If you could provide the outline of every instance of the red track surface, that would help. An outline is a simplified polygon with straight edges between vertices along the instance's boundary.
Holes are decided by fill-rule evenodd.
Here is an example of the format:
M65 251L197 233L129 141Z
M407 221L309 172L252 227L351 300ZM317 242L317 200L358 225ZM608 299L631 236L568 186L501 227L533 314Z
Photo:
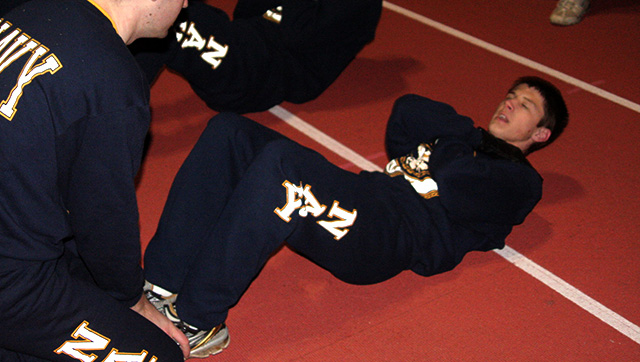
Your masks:
M541 203L507 240L509 246L630 322L632 333L640 323L640 226L640 193L637 183L640 159L636 144L640 136L640 113L577 87L564 74L623 98L637 107L640 102L640 4L630 0L594 1L590 12L581 24L565 28L549 25L548 16L557 1L395 0L391 3L562 73L559 78L513 61L385 8L376 39L319 99L303 105L282 104L286 109L381 167L385 162L383 151L384 126L394 100L404 93L416 93L447 102L484 126L511 82L520 75L533 74L552 80L564 92L571 114L570 126L557 143L529 158L545 179L545 194ZM471 253L455 271L425 279L408 272L382 284L364 287L347 285L285 248L270 261L229 316L232 345L210 361L640 361L640 344L609 325L494 253ZM138 184L143 247L154 232L172 177L213 112L208 109L179 77L165 71L152 90L153 111L152 140ZM356 166L266 112L248 116L320 151L339 166L356 171ZM235 2L226 0L212 2L230 12Z

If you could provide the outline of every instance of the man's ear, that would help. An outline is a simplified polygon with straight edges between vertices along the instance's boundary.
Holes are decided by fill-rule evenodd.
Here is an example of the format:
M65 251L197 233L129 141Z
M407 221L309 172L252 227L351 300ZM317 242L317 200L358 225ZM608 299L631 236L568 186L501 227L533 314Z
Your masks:
M546 142L549 138L551 134L551 130L545 127L538 127L534 132L531 138L533 141L537 143Z

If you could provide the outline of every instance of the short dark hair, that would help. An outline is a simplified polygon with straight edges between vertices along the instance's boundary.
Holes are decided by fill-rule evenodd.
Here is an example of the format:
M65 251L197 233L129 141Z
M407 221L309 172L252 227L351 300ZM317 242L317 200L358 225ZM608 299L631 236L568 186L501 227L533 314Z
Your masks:
M509 92L513 91L517 87L522 84L525 84L539 92L543 98L544 102L544 114L537 126L547 128L551 131L551 135L547 141L535 143L530 146L526 153L529 154L542 148L548 145L556 140L564 130L568 123L569 114L565 102L559 89L549 82L541 78L534 76L526 76L518 79L514 82Z

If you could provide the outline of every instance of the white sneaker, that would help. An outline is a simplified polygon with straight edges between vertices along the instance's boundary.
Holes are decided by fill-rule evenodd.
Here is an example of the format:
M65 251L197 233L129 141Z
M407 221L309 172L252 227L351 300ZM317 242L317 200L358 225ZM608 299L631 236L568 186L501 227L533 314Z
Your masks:
M163 314L167 313L163 310L169 307L175 302L177 298L177 294L172 293L145 280L145 284L143 290L144 294L151 304L159 311Z
M590 0L560 0L550 16L550 20L552 24L564 26L573 25L581 21L590 6Z

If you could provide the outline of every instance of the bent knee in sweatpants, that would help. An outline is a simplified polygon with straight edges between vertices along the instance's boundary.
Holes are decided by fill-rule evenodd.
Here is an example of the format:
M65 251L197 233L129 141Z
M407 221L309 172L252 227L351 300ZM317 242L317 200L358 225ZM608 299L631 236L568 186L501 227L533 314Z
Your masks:
M316 157L322 157L318 153L299 144L292 140L283 137L279 139L275 139L266 144L261 153L267 160L266 162L272 162L281 164L288 168L306 167Z
M204 133L213 132L214 130L218 133L241 129L247 127L255 122L247 118L236 113L230 112L221 112L213 117L209 120L205 129Z

